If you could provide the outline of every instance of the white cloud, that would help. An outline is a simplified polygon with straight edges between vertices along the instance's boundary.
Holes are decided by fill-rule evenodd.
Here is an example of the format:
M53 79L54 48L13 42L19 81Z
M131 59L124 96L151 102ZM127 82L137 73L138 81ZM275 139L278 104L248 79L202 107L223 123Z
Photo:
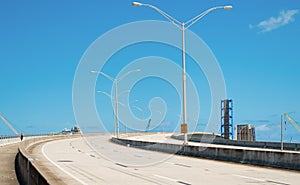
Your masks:
M262 125L258 126L254 129L256 129L256 131L269 131L270 129L267 124Z
M277 18L273 17L270 18L266 20L262 21L259 24L255 25L251 25L250 23L249 27L250 29L257 28L261 30L260 32L268 32L281 27L295 21L294 16L299 13L299 10L290 10L284 11L285 10L281 11L278 17Z

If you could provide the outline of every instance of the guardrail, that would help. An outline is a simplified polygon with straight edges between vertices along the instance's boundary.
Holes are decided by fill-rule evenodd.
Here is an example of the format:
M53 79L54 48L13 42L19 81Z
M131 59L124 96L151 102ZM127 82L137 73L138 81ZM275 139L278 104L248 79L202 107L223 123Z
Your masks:
M2 146L10 144L17 143L21 141L20 136L21 135L0 135L0 146ZM46 136L50 136L53 134L26 134L23 139L25 140L29 139L33 137Z
M0 140L3 139L20 138L20 135L15 135L17 134L10 135L6 134L4 135L0 135ZM28 137L39 136L45 136L54 135L52 134L46 133L48 134L25 134L24 137Z
M18 138L21 136L17 135L0 135L0 140L7 139Z
M222 145L238 146L247 147L261 148L276 149L281 149L281 143L279 142L271 142L253 141L244 141L230 140L226 140L218 138L213 139L215 138L210 139L207 141L206 137L213 137L209 135L207 136L199 134L189 134L188 136L188 140L192 142L196 142L207 143ZM300 144L298 143L284 143L283 146L284 150L287 150L300 151ZM172 135L171 138L179 140L183 140L183 135Z

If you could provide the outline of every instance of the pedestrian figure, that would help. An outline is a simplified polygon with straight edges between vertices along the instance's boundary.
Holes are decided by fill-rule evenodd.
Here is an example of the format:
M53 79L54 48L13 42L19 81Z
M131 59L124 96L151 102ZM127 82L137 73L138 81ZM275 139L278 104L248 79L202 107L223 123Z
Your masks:
M22 141L24 136L22 132L20 136L21 141Z

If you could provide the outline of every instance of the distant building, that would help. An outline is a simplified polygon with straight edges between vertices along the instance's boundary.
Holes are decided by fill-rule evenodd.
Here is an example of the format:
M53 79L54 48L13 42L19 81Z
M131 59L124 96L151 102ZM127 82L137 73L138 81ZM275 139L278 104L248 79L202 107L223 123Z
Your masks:
M79 127L78 126L74 126L71 130L72 133L75 134L82 132L81 131Z
M71 130L70 130L66 128L64 128L61 132L62 134L67 135L72 134Z
M256 141L255 134L255 127L253 125L249 124L244 124L242 125L236 125L235 129L236 133L236 139L239 141Z

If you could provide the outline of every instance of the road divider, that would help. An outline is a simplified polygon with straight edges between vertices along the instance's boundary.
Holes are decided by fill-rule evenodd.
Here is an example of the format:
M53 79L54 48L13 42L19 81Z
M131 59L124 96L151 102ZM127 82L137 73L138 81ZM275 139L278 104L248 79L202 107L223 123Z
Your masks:
M191 145L174 144L159 142L145 141L141 141L128 138L117 138L113 137L111 140L112 142L126 146L149 150L182 155L201 158L232 162L254 165L277 168L295 170L300 171L300 151L284 151L272 149L254 148L246 147L228 146L217 145L211 144L201 145L198 143Z

